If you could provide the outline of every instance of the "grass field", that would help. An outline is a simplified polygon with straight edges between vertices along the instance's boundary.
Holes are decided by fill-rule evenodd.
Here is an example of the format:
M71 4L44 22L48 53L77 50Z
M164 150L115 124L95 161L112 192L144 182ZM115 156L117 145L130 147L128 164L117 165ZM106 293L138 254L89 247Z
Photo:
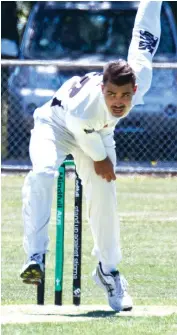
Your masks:
M127 277L129 284L129 291L133 298L135 305L177 305L177 287L176 283L177 273L176 259L177 251L176 237L177 233L177 177L162 178L142 176L118 176L117 183L119 210L121 225L121 240L123 259L119 269ZM25 260L22 244L23 228L21 217L21 192L24 176L2 176L2 304L36 304L36 291L35 287L22 284L18 274ZM107 315L103 318L96 317L90 322L69 323L65 324L53 323L22 325L6 325L2 327L3 334L52 334L56 331L60 334L110 334L112 330L117 334L153 334L164 334L173 335L177 334L176 315L164 317L131 317L117 318ZM107 304L103 292L95 286L92 280L91 273L97 262L90 254L93 245L90 228L85 218L85 204L84 206L82 275L82 304L86 305ZM64 292L64 304L72 304L72 279L73 227L73 181L70 177L67 181L67 191L65 245ZM53 304L54 295L55 240L56 206L54 198L51 221L49 229L50 240L50 251L47 256L46 283L46 304Z

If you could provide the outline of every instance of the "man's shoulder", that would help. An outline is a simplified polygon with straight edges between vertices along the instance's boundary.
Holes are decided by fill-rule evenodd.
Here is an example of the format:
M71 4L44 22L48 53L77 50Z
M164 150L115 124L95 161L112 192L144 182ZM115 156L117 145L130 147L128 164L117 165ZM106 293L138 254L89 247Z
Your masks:
M89 102L96 100L100 93L102 78L103 77L96 74L89 73L85 75L75 82L74 82L69 91L69 95L68 97L74 104L74 102L78 102L79 103L85 101L83 100L91 101Z

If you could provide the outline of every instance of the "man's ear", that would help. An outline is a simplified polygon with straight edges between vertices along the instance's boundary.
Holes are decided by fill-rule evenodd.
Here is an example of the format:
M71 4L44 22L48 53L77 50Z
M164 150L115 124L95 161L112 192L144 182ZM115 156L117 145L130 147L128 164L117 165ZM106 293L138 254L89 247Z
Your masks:
M138 87L136 83L135 86L133 87L134 95L136 92Z

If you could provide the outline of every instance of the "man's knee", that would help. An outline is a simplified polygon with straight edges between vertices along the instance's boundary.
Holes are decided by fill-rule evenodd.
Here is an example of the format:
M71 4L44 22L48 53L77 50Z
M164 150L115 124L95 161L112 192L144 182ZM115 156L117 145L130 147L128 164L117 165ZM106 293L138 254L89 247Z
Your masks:
M31 188L37 190L42 188L48 188L52 187L54 182L54 178L55 174L44 172L39 172L37 173L33 171L30 171L28 175L26 176L23 188L23 191Z

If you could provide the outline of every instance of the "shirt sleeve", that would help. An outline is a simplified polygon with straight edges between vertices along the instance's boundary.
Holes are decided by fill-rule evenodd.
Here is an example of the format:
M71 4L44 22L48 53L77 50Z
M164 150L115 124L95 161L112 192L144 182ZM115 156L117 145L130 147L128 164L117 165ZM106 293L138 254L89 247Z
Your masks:
M136 17L130 46L128 54L128 62L133 69L136 76L136 80L138 87L137 91L135 95L134 104L143 104L143 97L149 89L151 85L152 77L152 63L153 57L158 47L160 39L161 28L160 23L160 17L162 1L146 1L142 0L139 5Z
M80 148L89 156L94 160L92 161L99 161L104 160L107 156L107 154L103 143L101 137L99 133L95 131L94 126L91 122L92 121L88 120L82 119L74 115L67 113L66 117L65 119L68 130L70 130L73 134Z

